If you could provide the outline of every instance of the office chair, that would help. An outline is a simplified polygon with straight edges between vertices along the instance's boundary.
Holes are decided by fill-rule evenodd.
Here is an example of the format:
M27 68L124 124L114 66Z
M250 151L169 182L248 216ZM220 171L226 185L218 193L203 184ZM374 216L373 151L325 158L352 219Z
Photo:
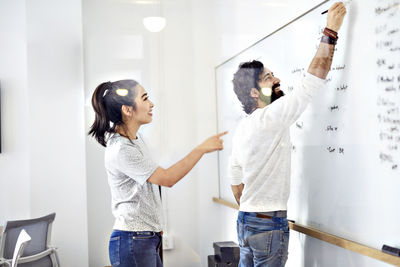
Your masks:
M11 267L16 267L17 265L18 260L22 254L26 246L30 243L31 239L31 238L26 232L24 229L22 229L18 237L14 251Z
M3 229L0 246L0 266L3 267L7 266L7 267L11 266L13 256L13 252L17 242L17 237L23 228L31 238L30 244L27 245L22 255L18 261L18 267L59 267L60 265L56 249L50 246L51 232L51 227L55 217L55 212L46 216L38 218L25 220L11 221L7 221Z

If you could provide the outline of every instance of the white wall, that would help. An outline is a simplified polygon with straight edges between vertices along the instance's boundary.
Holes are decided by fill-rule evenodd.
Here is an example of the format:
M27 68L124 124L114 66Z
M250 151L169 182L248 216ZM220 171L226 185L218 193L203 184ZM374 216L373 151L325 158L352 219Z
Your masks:
M27 13L27 43L28 81L30 108L29 121L30 135L31 213L33 217L55 211L57 215L53 230L54 243L60 248L60 258L64 266L86 266L88 261L87 250L87 221L84 140L84 117L82 37L81 0L66 1L40 0L36 1L26 1Z
M57 215L53 226L52 243L59 248L59 256L63 266L87 266L88 258L86 192L84 146L84 134L82 46L81 0L59 1L37 0L39 1L1 1L1 23L0 34L4 37L0 48L1 58L0 65L2 84L2 119L4 154L0 154L0 172L1 182L0 193L2 200L1 220L7 220L42 216L54 211Z
M30 216L30 197L29 150L30 152L29 135L30 130L27 126L29 122L29 103L27 81L26 29L25 2L21 0L15 1L12 0L8 1L0 1L0 35L3 36L0 46L0 75L1 97L1 118L2 152L0 155L0 221L3 222L9 218L22 218Z

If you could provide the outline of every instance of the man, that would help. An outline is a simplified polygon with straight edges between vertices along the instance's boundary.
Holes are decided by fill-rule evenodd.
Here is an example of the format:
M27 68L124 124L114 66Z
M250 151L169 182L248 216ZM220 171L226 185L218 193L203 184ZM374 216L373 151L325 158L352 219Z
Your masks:
M304 111L316 91L323 86L326 77L330 69L336 42L338 38L337 33L341 26L346 12L345 6L340 2L332 5L328 12L327 23L317 52L311 63L300 87L285 96L280 89L280 80L267 68L259 61L246 62L241 64L233 79L234 90L248 116L238 124L233 140L232 154L229 161L228 174L231 180L232 190L236 200L240 206L237 224L238 237L240 248L240 267L256 266L280 267L285 265L288 253L289 231L286 214L290 185L290 169L291 147L289 132L289 128Z

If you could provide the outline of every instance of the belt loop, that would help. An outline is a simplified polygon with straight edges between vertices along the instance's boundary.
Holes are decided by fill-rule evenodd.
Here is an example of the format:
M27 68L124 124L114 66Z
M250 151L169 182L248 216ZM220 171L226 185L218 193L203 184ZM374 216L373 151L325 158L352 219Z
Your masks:
M245 221L246 212L240 211L239 212L239 221L242 223L246 222Z

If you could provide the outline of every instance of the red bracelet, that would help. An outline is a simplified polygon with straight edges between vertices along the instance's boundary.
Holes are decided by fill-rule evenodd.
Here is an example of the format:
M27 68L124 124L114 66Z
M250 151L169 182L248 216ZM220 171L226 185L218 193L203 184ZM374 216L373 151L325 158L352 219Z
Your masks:
M327 35L335 39L338 39L338 33L330 29L325 27L324 31L323 32L324 35Z
M324 29L333 33L337 34L337 32L329 28L325 27Z

